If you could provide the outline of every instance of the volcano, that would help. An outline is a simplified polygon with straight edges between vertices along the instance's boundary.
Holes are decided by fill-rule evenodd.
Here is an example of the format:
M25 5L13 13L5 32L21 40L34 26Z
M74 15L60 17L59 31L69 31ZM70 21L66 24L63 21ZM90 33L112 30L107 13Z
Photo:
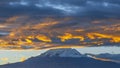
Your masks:
M10 64L0 66L0 68L120 68L120 64L108 61L103 61L94 59L85 55L80 54L77 50L69 48L67 49L53 49L49 50L42 54L36 57L32 57L23 62L21 62Z
M46 52L40 55L42 57L82 57L83 55L79 53L76 49L70 49L66 48L64 49L53 49L49 50Z

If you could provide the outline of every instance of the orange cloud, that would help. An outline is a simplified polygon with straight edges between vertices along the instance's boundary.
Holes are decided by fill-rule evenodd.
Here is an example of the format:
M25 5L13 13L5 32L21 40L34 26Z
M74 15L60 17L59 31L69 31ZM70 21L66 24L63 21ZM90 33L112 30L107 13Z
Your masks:
M14 16L9 18L5 21L8 23L11 23L16 21L19 17L20 16Z
M27 42L28 43L32 44L33 43L32 40L28 39L25 39Z
M111 39L111 42L119 43L120 41L120 36L109 35L107 34L95 33L88 33L87 35L90 39L94 39L99 38L99 39L106 38ZM104 41L103 40L103 42L104 42Z
M24 62L26 59L26 57L21 57L20 60L20 62Z
M5 58L1 58L1 60L6 62L7 60L8 62L8 58L4 57Z
M48 37L44 35L38 35L35 37L39 40L40 40L44 42L52 42L52 40Z
M84 37L82 36L76 36L69 33L66 33L62 36L58 36L58 38L60 38L62 42L65 42L66 40L73 39L80 39L80 41L84 41Z

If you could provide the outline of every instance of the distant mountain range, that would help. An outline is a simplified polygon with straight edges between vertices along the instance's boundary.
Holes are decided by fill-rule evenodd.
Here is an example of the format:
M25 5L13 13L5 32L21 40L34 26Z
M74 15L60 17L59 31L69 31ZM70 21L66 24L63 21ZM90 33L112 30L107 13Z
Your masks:
M109 59L111 61L115 62L120 63L120 54L114 54L105 53L101 54L85 54L88 56L99 58Z
M120 64L114 62L108 61L104 61L95 59L87 55L83 55L78 52L77 50L73 49L51 49L53 50L48 50L48 51L44 53L39 56L30 58L27 60L23 62L21 62L10 64L0 66L0 68L120 68Z

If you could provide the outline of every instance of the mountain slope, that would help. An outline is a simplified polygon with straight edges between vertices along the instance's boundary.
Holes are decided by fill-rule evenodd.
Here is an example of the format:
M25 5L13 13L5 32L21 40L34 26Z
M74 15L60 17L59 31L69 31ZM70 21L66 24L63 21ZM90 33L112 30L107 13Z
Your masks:
M65 49L53 49L49 50L46 52L40 55L42 57L82 57L84 55L81 54L75 49L63 48Z
M30 58L27 60L26 61L17 63L4 65L0 66L0 68L120 68L120 64L119 64L112 62L104 61L96 60L92 58L82 56L82 57L70 57L72 55L73 56L74 52L75 54L76 53L76 49L75 51L71 49L60 49L56 50L56 49L54 50L50 50L46 52L39 56ZM62 54L69 53L70 50L71 52L72 50L73 54L70 55L70 56L67 56L67 54L61 57ZM81 55L79 52L79 56L81 56ZM50 54L50 56L47 55ZM55 53L50 53L53 52ZM68 52L66 52L67 50ZM57 53L57 57L56 55Z
M86 53L88 54L84 54L92 58L105 61L109 61L113 62L120 63L120 54L111 54L107 53L99 54L90 54Z

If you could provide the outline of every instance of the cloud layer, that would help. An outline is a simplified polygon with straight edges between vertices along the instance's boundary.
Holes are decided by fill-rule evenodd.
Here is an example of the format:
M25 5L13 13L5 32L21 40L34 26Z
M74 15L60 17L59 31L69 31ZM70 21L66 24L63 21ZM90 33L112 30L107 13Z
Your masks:
M0 16L18 15L30 15L35 16L33 15L44 16L77 16L84 17L103 18L116 17L114 18L118 17L119 19L120 12L119 14L120 8L120 1L116 0L112 1L114 0L99 0L101 1L95 0L63 0L65 1L61 0L54 0L56 1L52 0L11 0L13 1L9 0L1 0L0 3Z
M64 45L64 47L74 46L80 46L80 47L104 45L105 46L109 45L113 45L118 46L119 43L120 45L120 19L119 21L120 14L119 9L120 11L120 1L116 0L67 0L19 0L0 0L0 45L2 45L0 48L17 49L32 49L30 48L36 49L52 47L59 46Z

